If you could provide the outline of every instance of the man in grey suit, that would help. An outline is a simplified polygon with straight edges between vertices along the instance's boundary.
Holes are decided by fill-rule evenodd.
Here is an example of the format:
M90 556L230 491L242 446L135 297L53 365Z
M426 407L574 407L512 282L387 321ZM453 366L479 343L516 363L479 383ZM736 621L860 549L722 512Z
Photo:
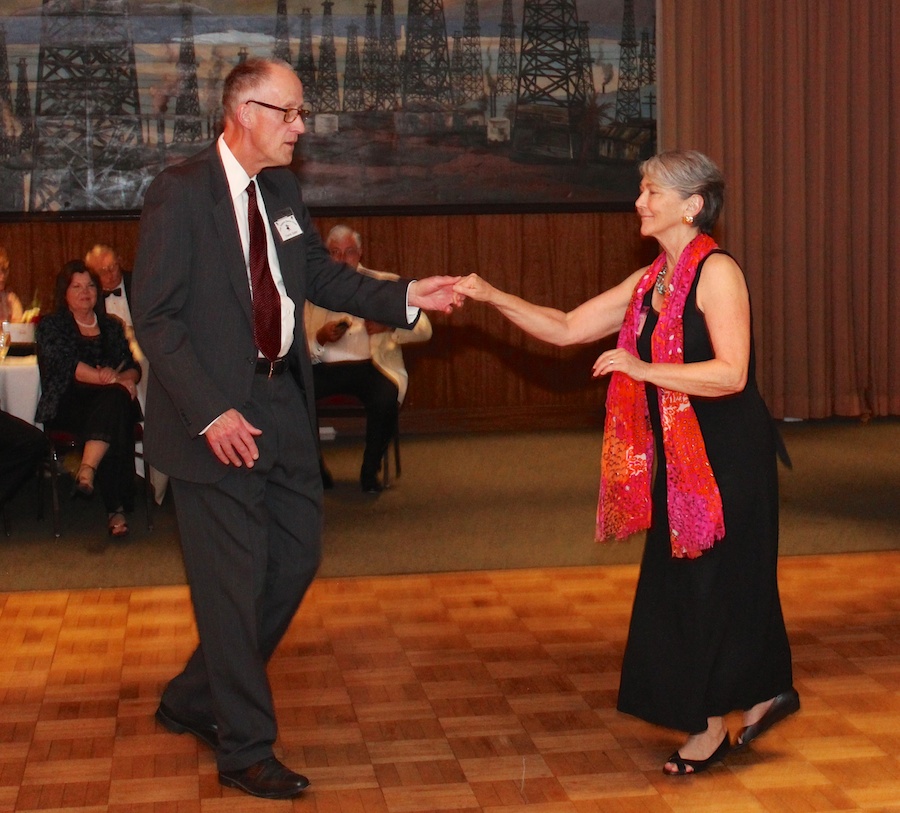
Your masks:
M332 310L346 311L399 327L414 324L420 308L449 312L462 300L452 292L454 277L431 277L410 282L373 280L330 258L303 203L297 177L289 168L297 138L304 132L303 88L290 66L277 60L248 59L231 70L223 89L224 131L217 142L183 163L162 171L145 195L134 275L134 312L137 337L151 365L144 442L148 462L170 476L200 643L183 670L166 685L155 718L171 732L192 734L215 750L220 783L265 798L289 798L302 792L309 780L280 763L273 751L277 730L266 666L315 575L320 559L322 500L311 372L302 317L306 298Z

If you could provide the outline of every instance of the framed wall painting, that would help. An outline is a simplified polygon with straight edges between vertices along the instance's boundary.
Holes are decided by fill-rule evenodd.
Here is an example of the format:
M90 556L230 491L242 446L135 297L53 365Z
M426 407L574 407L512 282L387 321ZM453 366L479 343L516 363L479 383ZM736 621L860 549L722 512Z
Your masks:
M275 56L289 62L303 82L308 119L291 164L302 180L306 201L318 215L630 209L637 194L639 161L656 151L655 0L330 0L305 6L295 0L220 0L213 4L135 0L0 0L0 217L133 217L139 212L146 187L160 170L211 143L221 130L221 85L230 68L250 56Z

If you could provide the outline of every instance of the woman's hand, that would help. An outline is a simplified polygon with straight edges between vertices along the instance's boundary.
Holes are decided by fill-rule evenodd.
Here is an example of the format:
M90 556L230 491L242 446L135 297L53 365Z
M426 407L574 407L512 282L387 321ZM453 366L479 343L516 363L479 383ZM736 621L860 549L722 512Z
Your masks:
M478 301L489 302L493 294L497 292L496 288L488 283L478 275L474 273L460 279L453 288L455 292L464 296Z
M116 383L117 375L117 371L110 367L97 367L98 379L98 383L105 386Z
M636 381L645 381L648 369L650 365L622 349L615 348L600 355L593 365L593 377L596 378L616 372L624 373Z
M118 377L114 383L126 389L133 401L137 396L136 382L129 377L121 378L123 377Z

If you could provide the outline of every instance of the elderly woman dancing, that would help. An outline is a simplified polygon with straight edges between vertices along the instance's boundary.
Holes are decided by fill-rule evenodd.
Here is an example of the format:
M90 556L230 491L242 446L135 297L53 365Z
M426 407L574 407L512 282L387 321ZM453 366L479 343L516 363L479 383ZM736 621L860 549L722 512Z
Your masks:
M741 268L710 236L723 204L724 181L718 168L706 155L693 151L670 151L643 163L637 207L642 236L656 238L662 251L654 262L568 313L534 304L497 289L473 274L456 284L458 293L488 303L527 333L557 346L593 342L618 331L617 348L601 353L593 368L594 377L610 375L601 469L597 538L623 537L648 529L621 676L617 709L652 723L688 733L687 739L662 767L669 776L701 772L800 708L799 697L792 685L791 655L777 587L778 521L777 454L781 440L757 386L748 289ZM732 745L723 717L735 709L743 710L743 725Z

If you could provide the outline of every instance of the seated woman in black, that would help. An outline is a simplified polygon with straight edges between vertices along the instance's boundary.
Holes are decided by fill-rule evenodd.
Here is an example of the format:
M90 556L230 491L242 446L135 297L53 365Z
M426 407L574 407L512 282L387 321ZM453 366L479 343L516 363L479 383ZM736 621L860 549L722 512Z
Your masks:
M129 533L124 513L134 508L134 425L140 418L136 387L142 372L131 354L121 321L106 314L102 298L98 299L99 281L80 260L65 264L56 281L56 310L40 321L36 332L42 389L35 420L51 428L63 429L74 433L84 440L83 456L76 477L74 494L89 497L94 493L95 478L108 515L108 531L111 536L121 537Z

